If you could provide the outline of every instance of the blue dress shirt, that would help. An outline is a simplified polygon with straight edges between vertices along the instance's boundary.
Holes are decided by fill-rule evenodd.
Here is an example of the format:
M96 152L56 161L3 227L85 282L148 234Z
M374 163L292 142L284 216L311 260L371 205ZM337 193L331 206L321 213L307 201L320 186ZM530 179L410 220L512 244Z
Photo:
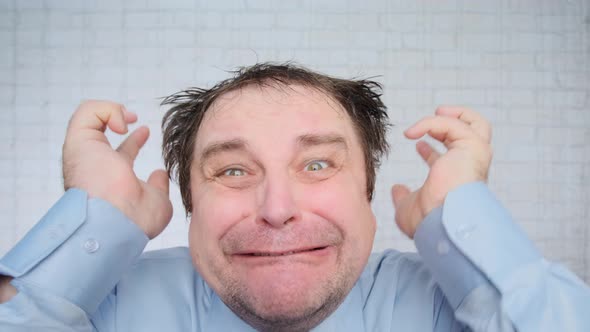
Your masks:
M443 205L431 212L420 225L414 237L419 254L389 250L372 256L356 284L337 310L316 327L314 331L512 331L590 331L590 289L571 272L543 258L483 183L470 183L462 186L449 193ZM149 239L140 229L109 203L99 199L88 199L86 192L74 189L67 192L20 242L0 260L0 273L14 277L11 283L19 291L12 299L0 305L0 331L250 331L254 330L227 307L195 270L187 248L175 248L142 253Z

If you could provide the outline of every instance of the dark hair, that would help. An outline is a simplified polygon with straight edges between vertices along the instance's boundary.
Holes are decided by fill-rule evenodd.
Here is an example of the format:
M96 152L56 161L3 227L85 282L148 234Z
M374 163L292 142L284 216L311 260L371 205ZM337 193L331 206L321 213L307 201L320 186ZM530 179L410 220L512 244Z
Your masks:
M376 171L384 154L388 152L389 146L386 139L386 135L389 125L386 107L380 99L382 88L379 83L369 80L348 80L336 78L321 74L291 63L278 64L270 63L261 63L248 67L242 67L232 72L234 76L218 83L210 89L192 88L176 93L165 98L160 105L173 105L166 113L162 121L163 137L163 155L166 168L171 179L177 180L187 214L192 213L192 206L190 184L190 171L197 132L205 114L218 97L224 94L250 85L267 86L287 86L295 84L317 89L338 102L346 111L353 123L360 140L364 153L366 173L366 188L368 200L372 199L375 183Z

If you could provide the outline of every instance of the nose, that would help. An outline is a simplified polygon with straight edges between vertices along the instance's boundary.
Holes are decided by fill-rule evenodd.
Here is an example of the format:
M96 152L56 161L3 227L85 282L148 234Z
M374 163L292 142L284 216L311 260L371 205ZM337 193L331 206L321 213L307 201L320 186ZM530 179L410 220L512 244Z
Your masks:
M275 176L271 178L268 176L262 191L262 196L260 200L259 213L260 220L274 227L279 228L284 227L286 224L300 219L300 211L295 199L294 198L292 184L286 176Z

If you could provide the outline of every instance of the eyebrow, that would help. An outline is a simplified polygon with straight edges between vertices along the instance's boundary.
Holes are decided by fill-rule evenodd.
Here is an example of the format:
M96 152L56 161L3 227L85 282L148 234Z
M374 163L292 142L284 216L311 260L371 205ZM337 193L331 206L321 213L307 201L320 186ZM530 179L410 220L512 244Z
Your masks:
M202 167L209 159L222 152L243 151L248 151L248 144L242 139L237 138L230 140L215 142L208 145L201 154L200 158L201 162L200 163ZM306 134L298 137L297 140L297 144L299 148L307 148L324 145L340 145L345 150L349 149L344 137L340 135L334 134L319 135L313 134Z
M245 141L241 139L232 139L225 141L215 142L208 145L201 154L201 165L204 165L208 159L212 158L213 156L222 152L239 151L247 151L247 145Z
M340 135L336 134L327 134L323 135L309 134L308 134L297 137L297 145L302 148L317 146L322 145L340 145L344 150L348 150L348 146L344 137Z

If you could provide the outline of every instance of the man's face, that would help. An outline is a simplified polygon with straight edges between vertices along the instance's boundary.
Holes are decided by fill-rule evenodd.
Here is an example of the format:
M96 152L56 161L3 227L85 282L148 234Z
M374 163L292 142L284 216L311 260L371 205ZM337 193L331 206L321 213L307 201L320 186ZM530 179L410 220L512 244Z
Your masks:
M229 307L249 323L294 324L300 322L322 320L338 306L351 289L365 266L372 247L375 230L375 220L367 196L363 151L352 122L343 108L324 94L306 87L292 85L287 87L266 87L250 86L222 95L206 114L197 135L191 172L191 189L193 209L189 238L191 255L200 274Z

